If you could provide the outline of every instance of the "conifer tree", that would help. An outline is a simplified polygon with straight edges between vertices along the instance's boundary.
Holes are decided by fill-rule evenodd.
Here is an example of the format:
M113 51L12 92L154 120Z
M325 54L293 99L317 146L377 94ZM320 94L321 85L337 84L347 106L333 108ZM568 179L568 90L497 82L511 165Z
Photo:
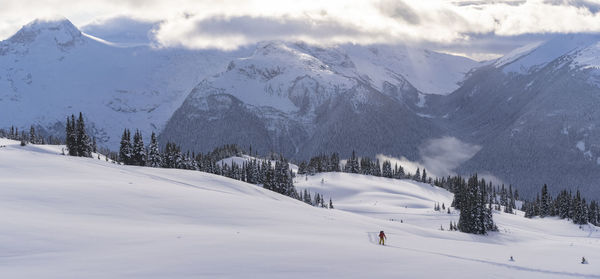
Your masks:
M352 173L359 173L360 171L359 163L354 150L353 149L351 158L347 161L345 169L345 172Z
M132 164L140 166L145 166L146 164L146 153L142 135L140 131L136 129L136 131L133 138L132 153Z
M547 186L548 185L544 184L541 191L540 210L539 214L541 218L548 216L550 212L550 198L548 192Z
M485 180L478 181L477 175L474 176L470 177L465 187L459 187L459 191L461 191L458 201L455 199L454 203L460 208L460 216L458 224L458 229L462 232L478 234L484 234L488 231L497 230L492 218L492 212L490 208L485 205L488 198L486 191L486 185Z
M30 126L29 142L33 144L36 144L37 143L35 129L33 125Z
M154 132L152 132L151 136L151 140L150 144L148 148L148 152L147 165L151 167L161 167L162 163L162 160L160 152L158 147L158 143Z
M331 156L329 162L329 171L334 172L340 172L340 159L338 153L334 152Z
M393 177L393 173L391 167L391 163L389 160L385 160L383 163L382 170L382 176L387 178L391 178Z
M92 157L92 149L90 137L87 134L83 117L81 111L78 117L76 125L76 144L78 152L78 156L83 157Z
M397 170L395 174L395 178L400 179L406 178L405 177L406 175L402 166L398 166Z
M123 163L129 166L132 162L132 147L131 142L130 131L127 129L125 129L122 136L120 144L119 155L119 160Z
M422 180L421 179L420 169L418 168L417 168L416 172L413 178L413 180L418 181Z
M77 156L78 154L77 143L77 139L75 129L75 124L74 115L71 115L71 118L67 117L66 132L66 146L68 150L68 154L71 156Z

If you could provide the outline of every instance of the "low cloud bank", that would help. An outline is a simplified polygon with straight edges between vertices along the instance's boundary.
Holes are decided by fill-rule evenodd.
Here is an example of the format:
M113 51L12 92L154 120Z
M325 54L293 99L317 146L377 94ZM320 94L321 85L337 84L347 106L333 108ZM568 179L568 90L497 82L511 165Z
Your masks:
M417 168L421 169L425 168L431 177L440 177L457 174L453 171L481 150L481 146L467 143L460 140L454 137L447 136L441 138L433 139L426 141L419 149L421 159L417 162L411 161L404 157L398 158L381 154L375 157L381 161L389 160L393 165L397 164L403 167L407 173L415 174ZM503 184L502 180L488 172L483 171L479 173L479 177L484 178L488 181L492 181L495 184Z

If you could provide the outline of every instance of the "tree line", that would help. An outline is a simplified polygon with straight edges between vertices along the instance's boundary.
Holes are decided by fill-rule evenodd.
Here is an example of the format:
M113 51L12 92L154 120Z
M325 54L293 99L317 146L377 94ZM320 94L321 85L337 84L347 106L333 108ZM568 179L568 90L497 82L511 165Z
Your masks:
M382 177L400 179L412 179L419 182L429 183L433 183L432 178L427 175L426 168L422 172L418 167L414 175L406 172L401 165L395 164L393 168L390 160L385 160L381 163L379 159L374 160L366 156L358 158L354 150L342 169L340 165L340 159L339 154L335 152L330 155L323 154L310 158L308 162L302 160L298 166L298 175L313 175L317 173L328 172L341 172L352 173Z
M581 225L589 223L597 226L600 225L600 208L598 202L594 200L588 203L584 197L583 198L578 189L574 196L571 191L563 190L554 198L548 191L548 187L545 183L541 189L535 200L525 201L521 209L525 212L525 217L530 218L537 216L543 218L549 216L555 216L564 219L572 220L573 223Z
M44 136L35 126L31 125L28 133L23 130L19 131L19 129L13 125L8 130L0 129L0 137L2 137L17 141L19 141L24 145L29 143L34 144L51 144L56 145L65 143L61 139L51 136Z
M313 200L309 192L299 193L292 182L295 174L290 168L289 162L281 155L271 154L270 158L261 159L253 158L245 160L240 164L233 161L226 163L221 160L235 156L241 157L246 154L244 150L236 145L227 145L219 147L208 153L182 152L180 146L173 142L167 142L164 148L160 150L155 132L151 134L149 146L145 145L141 132L136 129L132 138L130 129L124 129L121 139L117 160L126 165L131 165L161 168L171 168L201 171L223 176L256 185L260 185L264 188L305 202L309 205L333 208L331 201L326 207L322 197L318 192Z

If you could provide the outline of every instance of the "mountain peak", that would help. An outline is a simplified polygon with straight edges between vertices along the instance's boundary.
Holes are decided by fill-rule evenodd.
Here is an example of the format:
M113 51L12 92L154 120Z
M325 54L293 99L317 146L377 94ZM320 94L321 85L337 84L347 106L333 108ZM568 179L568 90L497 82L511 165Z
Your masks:
M82 36L82 32L67 19L63 17L58 17L51 19L37 19L25 25L16 33L7 40L10 42L20 44L29 44L34 42L39 38L49 39L59 45L64 46L71 45L74 41Z

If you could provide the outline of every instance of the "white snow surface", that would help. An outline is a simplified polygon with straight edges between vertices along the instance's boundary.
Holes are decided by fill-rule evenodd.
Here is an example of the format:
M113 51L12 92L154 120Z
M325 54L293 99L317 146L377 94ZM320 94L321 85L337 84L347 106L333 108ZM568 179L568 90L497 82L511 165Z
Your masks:
M343 47L359 72L367 76L374 84L375 88L382 89L384 82L396 81L398 76L401 76L407 80L416 88L423 93L428 94L448 95L458 88L460 83L468 72L481 64L470 59L463 57L450 55L422 49L413 48L406 46L395 46L377 45L366 48L358 45L348 45Z
M523 56L527 55L541 45L544 42L533 42L535 43L528 44L513 50L501 57L495 60L492 64L497 67L501 67L508 64L513 62Z
M600 41L588 47L576 54L573 65L576 67L584 69L600 69Z
M499 59L493 64L497 67L504 67L503 71L507 73L514 72L512 73L526 74L542 67L562 56L572 56L583 50L587 49L598 43L600 37L596 35L582 34L569 34L565 35L559 35L545 42L539 43L535 43L519 48ZM595 54L583 52L580 61L587 63L594 63L594 61L590 62L589 58Z
M457 213L448 214L432 211L435 202L450 204L453 194L429 185L405 180L396 180L341 173L330 173L296 177L298 190L311 189L333 199L335 210L316 208L252 185L222 177L195 171L123 166L101 160L59 155L61 147L30 145L22 147L15 141L0 138L0 217L3 224L0 228L0 272L3 278L401 278L443 278L460 274L460 278L599 278L600 233L596 227L586 226L581 229L567 221L550 218L529 220L517 215L495 213L494 218L501 231L482 236L440 230L440 225L447 229L450 221L458 221ZM388 237L385 247L377 245L376 234L383 229ZM584 255L590 264L579 264Z

